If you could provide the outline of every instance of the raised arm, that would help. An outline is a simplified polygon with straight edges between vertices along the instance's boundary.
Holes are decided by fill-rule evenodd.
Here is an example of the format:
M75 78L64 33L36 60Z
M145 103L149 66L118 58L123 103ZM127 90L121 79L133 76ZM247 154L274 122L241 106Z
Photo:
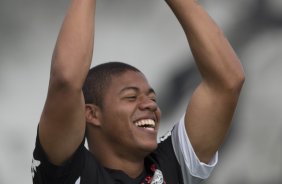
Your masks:
M82 87L92 61L94 33L95 0L72 0L61 28L53 54L52 60L49 86L47 98L41 117L39 125L39 140L50 161L55 164L60 165L74 153L84 138L85 126L84 100L82 92Z
M183 28L189 43L194 58L202 77L202 81L194 92L188 105L185 117L185 125L188 136L197 155L201 161L207 163L219 148L223 141L228 131L236 106L242 85L244 81L244 73L239 60L223 33L202 7L198 3L196 0L167 0L168 4L178 19Z

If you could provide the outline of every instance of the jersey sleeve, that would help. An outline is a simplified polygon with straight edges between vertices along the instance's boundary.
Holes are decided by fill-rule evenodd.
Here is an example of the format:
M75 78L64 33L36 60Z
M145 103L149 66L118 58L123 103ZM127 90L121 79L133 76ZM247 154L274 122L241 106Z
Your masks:
M33 154L32 164L31 169L33 184L54 184L71 183L75 183L77 180L83 167L84 163L83 150L87 148L84 147L84 139L83 141L74 154L71 159L67 160L62 166L58 166L51 163L48 159L40 143L39 137L37 132L37 134L35 148Z
M175 125L174 128L171 133L172 142L174 151L177 159L180 165L184 182L185 183L199 183L209 177L212 171L216 165L218 161L218 151L213 157L208 164L201 162L200 161L195 153L188 137L186 131L184 123L184 116L183 116L180 121L180 122Z

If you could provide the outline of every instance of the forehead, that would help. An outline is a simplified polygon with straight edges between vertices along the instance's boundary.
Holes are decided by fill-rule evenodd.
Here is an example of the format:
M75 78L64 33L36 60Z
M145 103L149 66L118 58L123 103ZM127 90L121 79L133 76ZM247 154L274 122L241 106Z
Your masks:
M123 73L118 75L114 75L111 77L111 81L109 86L109 90L113 92L115 92L114 91L118 93L119 92L123 89L128 87L132 87L137 88L140 90L147 90L151 89L151 87L148 82L145 76L140 72L131 71L127 71Z

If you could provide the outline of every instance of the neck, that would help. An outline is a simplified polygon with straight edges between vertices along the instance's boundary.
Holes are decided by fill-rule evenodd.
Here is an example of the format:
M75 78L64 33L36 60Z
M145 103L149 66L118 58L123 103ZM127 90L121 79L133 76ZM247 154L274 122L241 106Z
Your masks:
M116 170L120 170L127 174L129 177L134 178L138 177L142 172L144 169L144 162L145 154L135 153L131 151L126 151L116 150L110 145L99 142L93 140L103 140L100 138L101 139L93 138L94 139L88 138L89 150L104 167L107 168Z

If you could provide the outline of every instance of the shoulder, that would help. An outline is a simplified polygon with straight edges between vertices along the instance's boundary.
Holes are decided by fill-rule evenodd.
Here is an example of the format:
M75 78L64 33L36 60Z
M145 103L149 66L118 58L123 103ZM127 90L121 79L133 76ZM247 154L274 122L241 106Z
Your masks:
M80 145L75 152L71 158L67 160L64 164L60 165L60 166L52 164L49 160L42 147L38 138L38 136L36 140L36 145L33 154L33 158L31 168L33 183L35 184L39 184L43 183L47 184L68 183L74 183L79 180L80 181L88 180L95 183L95 180L99 174L97 172L102 170L101 167L95 158L88 150L84 145L84 141L82 141Z

